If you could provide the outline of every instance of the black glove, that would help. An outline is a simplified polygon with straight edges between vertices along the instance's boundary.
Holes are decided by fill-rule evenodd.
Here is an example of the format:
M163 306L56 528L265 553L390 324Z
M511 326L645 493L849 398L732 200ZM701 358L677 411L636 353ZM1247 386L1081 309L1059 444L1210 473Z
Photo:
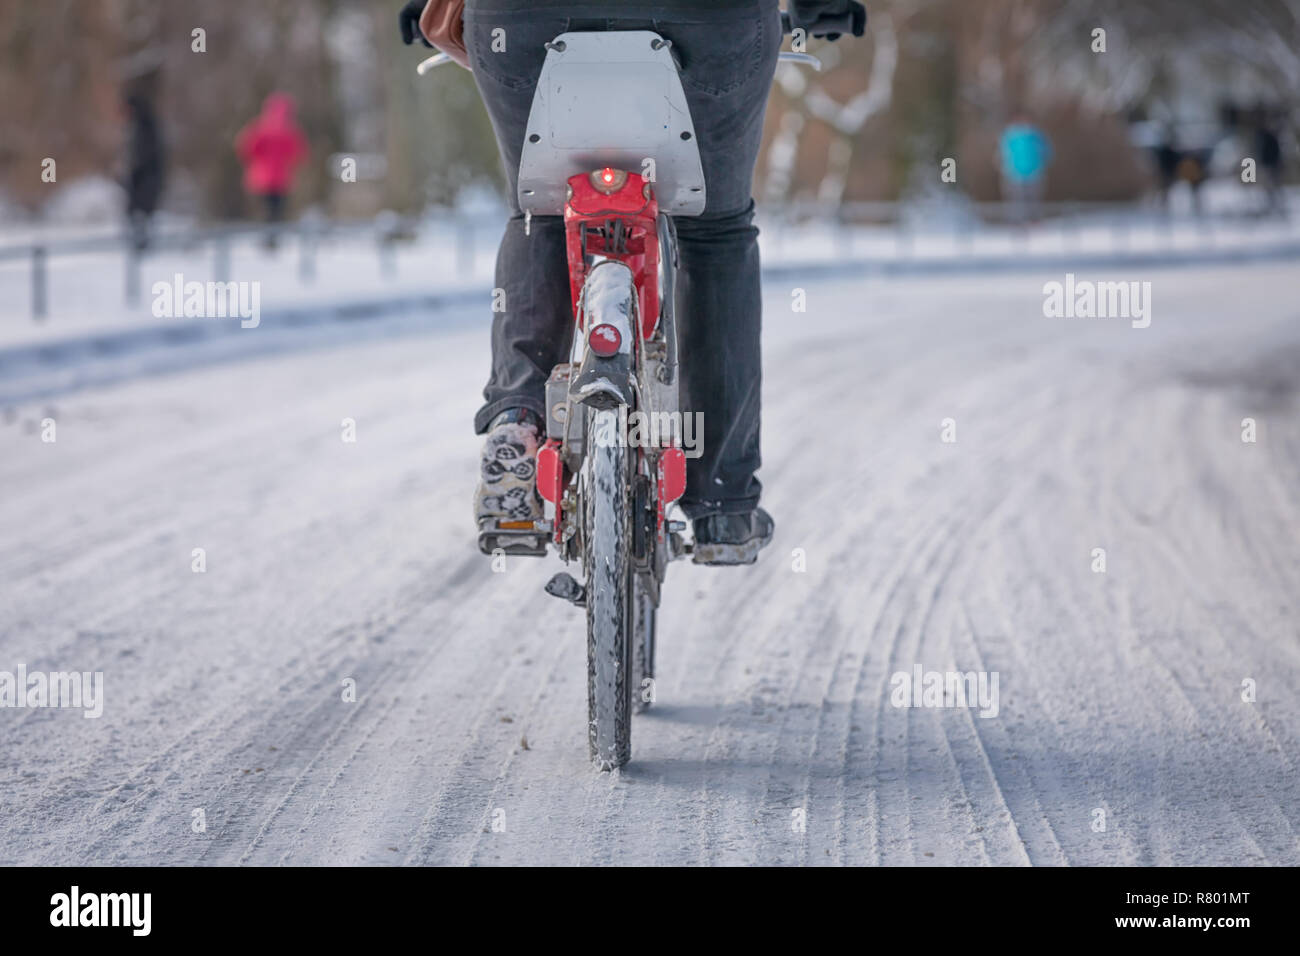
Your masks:
M838 40L845 32L857 37L864 36L867 19L866 7L856 0L849 0L845 7L834 12L827 10L831 3L791 2L791 14L793 26L804 29L811 36L832 41Z
M426 4L426 0L411 0L403 8L399 14L399 27L404 45L411 45L417 38L426 47L432 50L433 46L423 35L418 26L418 22Z

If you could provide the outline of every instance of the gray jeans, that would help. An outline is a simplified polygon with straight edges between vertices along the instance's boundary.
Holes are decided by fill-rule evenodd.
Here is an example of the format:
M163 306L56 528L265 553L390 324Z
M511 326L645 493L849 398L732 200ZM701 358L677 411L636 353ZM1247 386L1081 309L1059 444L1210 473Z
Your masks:
M528 236L517 203L517 175L528 113L545 54L544 43L566 31L650 29L672 41L697 136L705 178L707 202L703 215L676 219L681 264L679 333L683 412L703 414L702 455L688 462L686 492L680 503L686 516L750 512L758 503L761 487L754 475L760 464L761 304L757 231L753 224L752 177L761 139L765 107L782 37L776 0L756 0L746 9L662 11L663 16L600 16L610 5L591 4L523 11L491 11L491 0L466 9L465 38L476 82L493 124L504 165L512 214L498 252L495 282L505 293L505 310L493 315L492 370L474 426L482 434L496 414L509 407L525 407L544 415L544 384L554 366L567 358L573 326L562 218L533 216ZM492 51L496 30L504 30L506 52Z

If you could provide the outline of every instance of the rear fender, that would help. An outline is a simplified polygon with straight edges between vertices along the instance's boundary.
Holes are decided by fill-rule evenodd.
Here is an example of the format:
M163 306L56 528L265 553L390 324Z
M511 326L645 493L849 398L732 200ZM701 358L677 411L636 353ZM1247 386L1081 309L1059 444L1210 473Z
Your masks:
M597 264L588 276L580 298L583 321L580 327L587 333L601 325L612 325L619 335L618 351L608 356L597 355L584 341L582 363L569 385L569 396L574 403L602 409L623 405L634 406L634 344L640 340L636 332L636 292L631 269L621 261L607 260Z

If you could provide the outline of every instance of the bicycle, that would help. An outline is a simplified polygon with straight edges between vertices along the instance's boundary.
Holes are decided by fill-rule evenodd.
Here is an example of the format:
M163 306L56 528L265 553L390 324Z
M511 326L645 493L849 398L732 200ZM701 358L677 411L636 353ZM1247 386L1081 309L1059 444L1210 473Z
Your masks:
M627 421L672 422L679 413L675 278L678 262L673 217L699 215L705 207L705 184L693 126L670 41L651 31L569 32L551 39L535 92L519 169L518 197L528 225L532 215L563 215L575 329L569 361L556 366L546 385L546 433L536 458L536 483L549 517L541 522L488 519L479 526L479 548L486 554L545 556L550 548L582 568L582 582L562 570L550 579L544 590L585 610L587 618L589 751L599 770L614 770L630 760L632 715L653 703L656 617L668 564L693 553L684 522L668 518L668 509L686 490L686 457L672 429L631 445L627 440ZM807 53L782 52L779 59L820 69L820 62ZM451 58L440 52L417 66L421 76ZM789 16L782 13L783 32L791 33Z

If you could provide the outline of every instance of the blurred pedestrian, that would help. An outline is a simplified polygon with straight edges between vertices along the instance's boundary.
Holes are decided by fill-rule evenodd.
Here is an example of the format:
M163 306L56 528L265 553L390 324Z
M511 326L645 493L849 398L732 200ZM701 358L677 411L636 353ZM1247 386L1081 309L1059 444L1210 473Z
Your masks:
M1178 169L1182 156L1176 145L1176 133L1172 125L1165 124L1160 141L1152 150L1156 173L1159 198L1161 209L1168 213L1171 191L1178 178Z
M1283 167L1280 138L1267 109L1261 107L1258 113L1258 119L1255 134L1255 152L1258 169L1258 176L1264 187L1266 200L1264 209L1266 214L1285 215L1285 206L1282 187L1283 177Z
M125 97L129 126L125 178L124 186L127 194L127 215L134 248L143 252L149 245L150 220L156 210L162 193L165 176L165 156L157 118L150 102L142 93L134 92Z
M1023 114L1017 114L1003 131L999 141L999 148L1005 200L1012 204L1012 213L1015 221L1024 222L1036 217L1045 184L1045 174L1052 157L1052 149L1048 137Z
M1186 149L1180 152L1176 170L1177 179L1187 182L1190 188L1193 211L1198 217L1204 212L1201 190L1203 185L1210 177L1210 160L1212 148Z
M262 200L268 222L275 223L283 219L286 196L292 188L297 169L305 161L308 151L307 141L296 121L294 100L288 94L274 93L267 97L261 113L241 130L236 141L237 153L244 166L244 185L248 192ZM269 244L274 244L273 235L267 239Z

